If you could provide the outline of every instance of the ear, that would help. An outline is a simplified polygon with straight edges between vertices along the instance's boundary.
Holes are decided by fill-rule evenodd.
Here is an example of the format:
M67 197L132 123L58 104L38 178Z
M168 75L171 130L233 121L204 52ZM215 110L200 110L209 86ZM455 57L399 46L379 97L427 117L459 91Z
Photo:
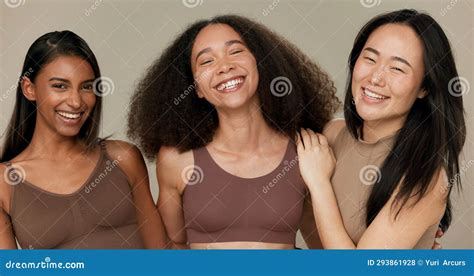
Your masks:
M28 77L24 76L23 76L21 80L21 86L23 94L28 100L32 101L36 101L35 87L34 84Z
M422 89L418 92L417 98L420 99L424 98L428 93L424 88Z

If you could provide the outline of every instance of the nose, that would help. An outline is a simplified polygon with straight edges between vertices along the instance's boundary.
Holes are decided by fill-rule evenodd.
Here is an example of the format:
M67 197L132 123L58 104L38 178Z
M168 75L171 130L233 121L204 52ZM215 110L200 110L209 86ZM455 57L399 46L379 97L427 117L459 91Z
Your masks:
M81 107L82 103L82 99L80 91L77 90L79 89L73 89L69 94L67 99L66 102L68 105L69 106L74 109L78 109Z
M220 63L218 69L218 74L223 74L227 73L232 70L235 69L235 65L230 61L226 59L223 59Z
M379 66L372 74L370 81L371 84L375 86L384 86L385 84L385 72L386 74L385 66Z

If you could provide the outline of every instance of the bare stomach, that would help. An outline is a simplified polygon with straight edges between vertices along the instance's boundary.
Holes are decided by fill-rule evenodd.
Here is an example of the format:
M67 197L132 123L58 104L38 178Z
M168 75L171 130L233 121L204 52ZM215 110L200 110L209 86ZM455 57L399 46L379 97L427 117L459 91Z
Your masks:
M191 243L190 246L191 249L293 249L295 248L293 244L268 243L258 242L222 242L220 243Z

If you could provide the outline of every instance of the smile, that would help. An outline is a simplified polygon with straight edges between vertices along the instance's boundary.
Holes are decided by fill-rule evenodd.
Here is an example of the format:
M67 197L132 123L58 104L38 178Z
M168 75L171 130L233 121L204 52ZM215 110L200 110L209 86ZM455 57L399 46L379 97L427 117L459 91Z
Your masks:
M220 83L216 86L216 90L217 90L220 92L231 92L237 90L241 85L244 82L245 78L243 77L237 77Z
M55 112L63 118L70 120L77 120L82 116L84 112L71 112L61 111L57 111Z
M362 88L363 92L363 95L369 98L370 99L381 101L390 98L383 95L377 93L366 88Z

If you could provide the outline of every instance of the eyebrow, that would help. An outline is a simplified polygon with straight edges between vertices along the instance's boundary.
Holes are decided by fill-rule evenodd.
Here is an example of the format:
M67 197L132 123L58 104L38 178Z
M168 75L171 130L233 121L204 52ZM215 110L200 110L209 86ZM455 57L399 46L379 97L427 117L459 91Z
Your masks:
M411 64L405 59L402 58L397 56L392 56L391 59L394 60L401 62L405 64L411 68L412 68ZM375 49L370 47L366 47L364 50L364 51L368 51L373 53L377 55L380 55L380 52Z
M53 77L48 80L50 81L59 81L68 83L72 83L69 80L57 77ZM95 80L93 79L88 79L90 80L86 80L80 83L84 84L82 83L92 82Z
M244 45L244 43L242 41L238 40L230 40L226 42L225 41L225 46L229 47L230 46L234 44L239 44ZM199 52L196 57L195 60L197 60L199 56L203 54L211 51L211 46L200 51Z

